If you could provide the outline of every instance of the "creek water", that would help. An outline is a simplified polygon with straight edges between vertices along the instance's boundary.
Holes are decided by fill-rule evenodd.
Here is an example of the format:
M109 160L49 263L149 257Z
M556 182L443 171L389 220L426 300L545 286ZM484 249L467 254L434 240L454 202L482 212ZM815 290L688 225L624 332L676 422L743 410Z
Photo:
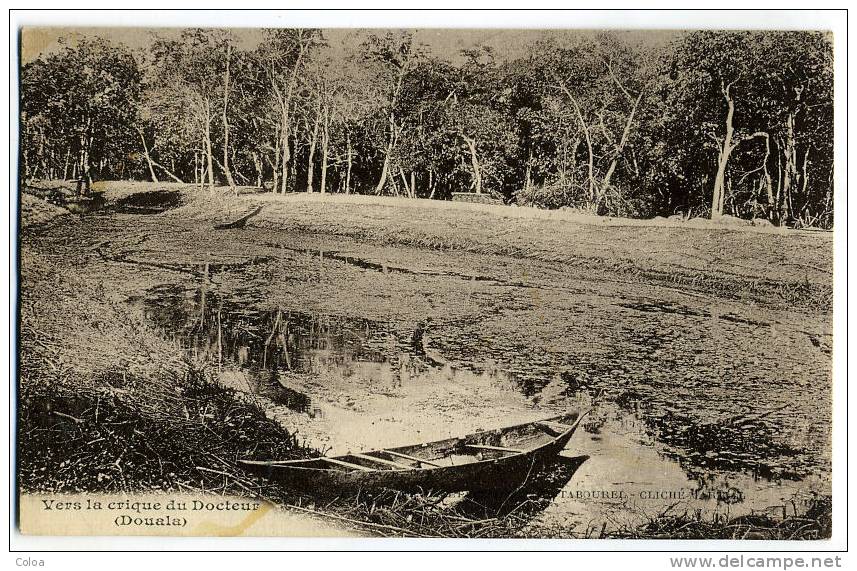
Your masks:
M191 273L195 278L159 285L134 298L149 319L184 348L190 357L216 368L221 383L251 396L305 441L331 454L415 443L552 416L573 408L595 407L563 455L581 458L560 485L535 490L534 523L562 526L584 536L603 527L630 528L657 514L703 513L730 516L757 513L779 516L799 513L816 495L830 493L824 469L801 472L772 469L740 441L750 431L757 431L760 440L767 436L760 420L723 428L713 422L680 429L685 418L671 409L659 409L634 389L594 402L599 383L543 356L497 354L491 351L455 352L449 345L461 332L449 333L456 324L396 319L382 320L297 310L292 306L272 307L247 276L239 275L243 290L222 291L212 279L212 265L199 265ZM514 291L531 288L564 289L555 285L520 282L487 275L421 267L416 269L337 252L280 247L276 258L258 258L260 264L283 264L283 258L346 266L354 271L475 282ZM642 314L656 312L683 319L712 319L712 311L668 302L617 299L612 306ZM716 312L714 317L730 326L762 327L764 323L728 312ZM669 331L656 338L640 339L648 354L669 352ZM240 264L215 270L240 274L245 269ZM789 456L789 450L769 446L775 454ZM561 295L575 296L575 288L565 288ZM718 439L737 439L733 444L713 441Z

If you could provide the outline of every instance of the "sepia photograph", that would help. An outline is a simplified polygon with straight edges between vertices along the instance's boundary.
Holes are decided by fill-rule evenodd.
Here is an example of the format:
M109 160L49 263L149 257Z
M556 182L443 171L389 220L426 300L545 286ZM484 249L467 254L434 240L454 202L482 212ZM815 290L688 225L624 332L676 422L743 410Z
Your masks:
M363 27L231 26L227 14L221 26L130 27L118 17L114 26L23 26L18 29L17 165L18 269L14 471L19 532L24 535L509 539L678 540L794 541L809 549L834 537L833 512L847 503L833 493L834 241L838 195L834 149L834 33L829 29L720 29L542 28Z

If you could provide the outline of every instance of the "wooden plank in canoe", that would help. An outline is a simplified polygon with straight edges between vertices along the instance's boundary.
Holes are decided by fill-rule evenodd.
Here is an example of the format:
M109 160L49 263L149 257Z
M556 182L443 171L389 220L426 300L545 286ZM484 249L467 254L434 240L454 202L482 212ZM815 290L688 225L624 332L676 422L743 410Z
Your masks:
M406 470L414 469L414 467L409 465L372 456L360 453L352 453L351 456L374 462L392 467L399 469L408 469Z
M534 423L534 426L546 434L547 434L553 438L560 436L564 432L559 430L543 424L539 423Z
M314 458L305 459L285 460L238 460L239 463L254 466L276 466L281 465L285 466L319 461L325 459L322 457L318 457Z
M378 452L380 452L388 454L405 459L415 461L424 464L436 467L442 467L439 464L423 459L405 454L388 450L382 450Z
M533 424L544 425L553 428L559 429L564 432L572 428L572 426L556 422L550 421L538 421Z
M373 471L373 469L362 466L357 464L351 463L333 458L324 457L319 460L326 462L345 467L351 469L362 471Z
M517 454L526 452L526 451L519 449L501 447L484 445L471 445L469 444L465 447L476 449L496 451L504 452L513 454Z

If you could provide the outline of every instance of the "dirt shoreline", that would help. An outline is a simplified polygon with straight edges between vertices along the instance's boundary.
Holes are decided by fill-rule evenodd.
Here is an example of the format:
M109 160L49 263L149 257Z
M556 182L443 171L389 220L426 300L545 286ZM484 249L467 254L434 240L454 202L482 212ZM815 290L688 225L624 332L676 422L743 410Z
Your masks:
M832 233L686 222L615 219L587 215L525 208L430 201L408 201L394 198L307 194L279 195L273 194L209 195L203 191L194 193L191 203L173 213L217 223L236 218L262 205L262 210L248 221L246 226L280 230L298 234L321 235L392 246L399 245L444 252L454 251L530 259L601 271L637 281L675 287L700 294L832 312ZM716 232L717 240L709 239Z

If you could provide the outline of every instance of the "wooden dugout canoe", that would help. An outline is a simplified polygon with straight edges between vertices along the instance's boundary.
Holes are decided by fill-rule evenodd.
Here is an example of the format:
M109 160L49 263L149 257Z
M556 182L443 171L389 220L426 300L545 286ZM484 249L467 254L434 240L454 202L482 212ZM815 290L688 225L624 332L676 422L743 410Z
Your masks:
M283 461L269 460L241 460L245 467L287 486L317 493L386 488L407 491L462 491L515 489L523 484L530 475L541 469L558 455L569 442L584 415L576 412L543 420L421 444L346 454L342 456Z

